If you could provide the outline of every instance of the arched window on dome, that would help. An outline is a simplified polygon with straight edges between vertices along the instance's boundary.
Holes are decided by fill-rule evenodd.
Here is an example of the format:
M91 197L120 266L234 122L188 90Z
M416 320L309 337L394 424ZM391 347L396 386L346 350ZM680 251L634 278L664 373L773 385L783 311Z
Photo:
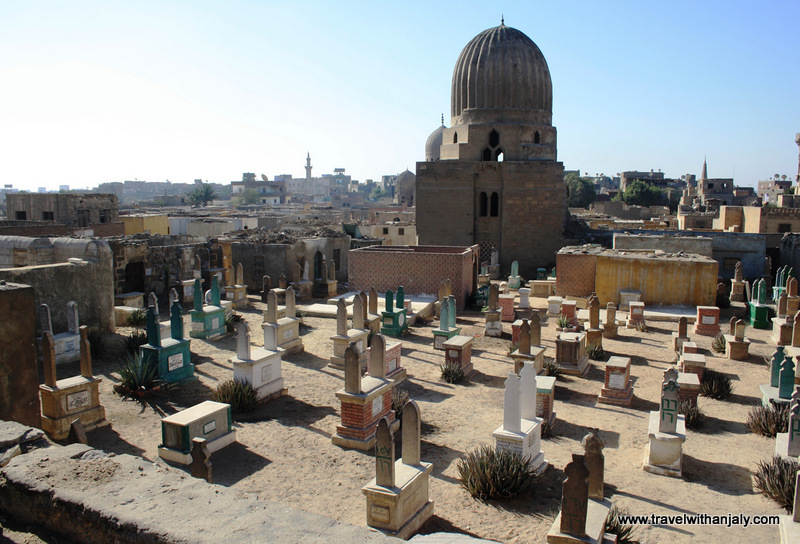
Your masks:
M492 150L488 147L484 149L483 154L482 160L485 161L491 161L492 159Z
M499 197L497 192L493 192L491 195L490 214L491 217L499 217Z
M501 148L497 148L495 151L495 160L498 162L503 162L504 156L504 152Z
M488 216L488 200L486 192L481 192L479 196L479 216L484 217Z
M453 142L454 144L458 143L458 138L457 131L454 131L453 136Z
M540 135L539 131L536 131L534 137L534 143L536 144L540 144Z

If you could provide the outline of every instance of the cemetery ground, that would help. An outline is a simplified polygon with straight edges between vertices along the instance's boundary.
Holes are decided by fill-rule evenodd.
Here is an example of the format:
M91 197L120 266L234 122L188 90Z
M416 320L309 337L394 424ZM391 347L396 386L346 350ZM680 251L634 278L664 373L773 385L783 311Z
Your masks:
M698 431L689 430L683 453L683 480L643 472L642 467L650 410L657 410L663 372L677 359L671 347L671 333L677 330L676 322L649 321L647 332L620 327L617 339L602 339L606 354L630 357L635 400L629 409L595 402L602 385L604 362L592 361L588 375L557 381L555 396L556 435L541 442L549 467L538 481L535 497L507 502L480 502L470 497L457 481L457 460L467 451L493 442L491 434L502 422L504 382L514 363L507 355L511 341L511 323L504 323L503 338L483 337L484 317L478 312L462 312L457 318L463 334L476 336L472 357L477 374L457 386L441 382L439 366L445 353L433 349L433 329L439 322L417 323L403 339L402 364L409 376L401 385L420 406L422 419L422 461L434 463L430 489L435 515L422 532L453 531L505 542L542 542L560 506L563 469L574 453L583 453L580 442L590 427L598 427L605 444L605 497L632 514L784 514L782 509L753 490L753 475L758 461L772 457L775 441L749 432L743 424L751 407L760 403L759 384L770 381L764 359L775 350L769 339L771 331L746 328L751 344L749 362L730 361L711 350L712 338L689 334L707 356L707 367L732 376L735 392L727 402L698 397L706 422ZM340 416L336 391L343 388L343 372L328 367L337 320L304 316L301 331L305 352L283 357L283 373L288 394L259 407L255 412L235 415L238 442L212 455L214 483L356 525L365 526L365 500L360 490L375 474L374 452L343 449L330 443ZM89 433L89 445L109 452L134 454L165 465L156 455L161 436L160 419L211 397L214 387L233 376L229 359L235 355L236 339L230 335L215 341L191 340L196 381L139 400L124 398L114 392L119 361L94 360L94 373L102 378L101 400L111 425ZM673 526L642 526L637 535L642 542L686 542L777 541L778 526ZM264 304L251 295L249 308L238 312L250 324L252 344L262 345L261 321ZM541 333L547 356L555 356L555 319L551 317ZM742 304L723 311L721 321L724 333L731 316L745 313ZM59 376L76 374L73 365L59 366ZM531 299L533 306L545 308L545 299ZM175 512L175 523L183 523L183 514ZM186 472L182 467L170 466L170 470Z

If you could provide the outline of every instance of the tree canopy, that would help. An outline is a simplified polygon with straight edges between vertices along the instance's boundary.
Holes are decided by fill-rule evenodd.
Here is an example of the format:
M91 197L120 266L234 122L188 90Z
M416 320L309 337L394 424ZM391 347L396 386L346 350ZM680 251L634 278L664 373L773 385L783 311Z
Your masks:
M661 190L655 186L639 179L635 179L628 185L623 193L618 193L619 198L629 205L646 206L660 205L664 197Z
M567 206L585 208L595 201L596 197L595 186L590 178L583 178L572 172L565 176L565 182L568 188Z
M214 187L208 183L204 183L197 186L192 192L187 195L190 201L194 205L202 205L204 208L208 203L213 201L217 196Z

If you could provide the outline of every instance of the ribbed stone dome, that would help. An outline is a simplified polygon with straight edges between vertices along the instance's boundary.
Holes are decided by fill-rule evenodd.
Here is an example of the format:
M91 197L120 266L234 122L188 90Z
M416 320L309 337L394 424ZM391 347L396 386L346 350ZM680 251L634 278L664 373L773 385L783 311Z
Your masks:
M395 190L397 197L397 202L401 204L404 203L410 206L414 206L414 198L416 190L416 175L408 170L407 170L398 175L396 181Z
M443 141L443 134L445 129L444 125L440 125L437 129L432 132L428 138L425 145L425 161L433 161L440 160L440 154Z
M552 84L548 67L545 58L535 43L521 31L502 25L485 30L472 39L461 52L453 73L451 95L451 114L455 124L457 116L471 117L466 122L491 122L491 117L501 120L550 124L552 116Z

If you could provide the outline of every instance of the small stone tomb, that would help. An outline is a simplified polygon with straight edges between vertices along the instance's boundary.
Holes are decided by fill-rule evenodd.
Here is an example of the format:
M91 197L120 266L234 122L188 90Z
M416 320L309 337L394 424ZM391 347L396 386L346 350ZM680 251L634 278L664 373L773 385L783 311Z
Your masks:
M192 461L193 438L202 438L206 440L206 445L209 455L236 441L236 433L233 424L230 405L213 401L205 401L161 420L162 442L158 447L158 454L162 459L184 465L190 465Z
M286 317L278 318L278 294L274 288L268 296L268 301L265 321L261 323L264 330L264 336L267 336L266 328L274 329L273 333L277 343L277 347L285 350L285 354L289 354L300 353L304 351L304 347L302 339L299 333L300 318L296 318L295 297L295 293L293 288L289 287L284 292Z
M375 375L362 377L358 351L352 345L345 350L345 388L335 393L341 404L341 424L337 426L332 439L333 444L343 447L361 450L368 450L375 446L375 435L378 422L386 416L392 431L400 424L395 418L395 414L391 407L391 394L394 383L379 374L382 368L376 365Z
M795 386L794 390L791 397L788 420L788 428L786 433L778 433L776 436L775 451L775 455L785 458L797 458L800 454L800 386Z
M395 301L394 294L391 290L386 292L385 299L385 310L381 313L382 319L381 334L397 337L408 332L408 319L403 286L397 288L397 296Z
M554 410L554 395L556 378L551 376L543 376L539 375L537 378L537 395L536 399L537 405L537 417L541 418L544 424L548 424L552 427L555 423L556 413Z
M441 303L440 322L439 328L433 330L433 337L434 341L433 348L439 350L444 350L444 343L451 338L461 333L461 327L456 326L456 308L455 297L451 295L445 298Z
M664 373L664 379L662 383L660 409L650 412L648 431L649 442L646 446L643 465L643 470L653 473L678 478L682 477L682 446L686 439L685 421L684 416L679 414L679 397L678 374L673 366Z
M595 346L602 349L603 330L600 326L600 309L599 300L594 292L592 294L588 302L589 318L588 328L586 329L587 339L587 347Z
M531 289L531 296L538 298L549 298L555 294L555 279L546 280L548 279L538 279L528 282Z
M194 366L191 362L190 343L189 339L184 338L184 326L182 313L182 307L178 299L177 291L173 288L170 293L170 306L169 337L162 339L162 331L158 318L159 313L156 296L151 292L148 305L146 330L148 342L140 347L141 356L143 365L148 363L157 365L159 379L169 383L178 383L194 378Z
M759 385L762 396L762 405L767 406L771 403L778 404L788 404L794 390L795 380L795 365L792 356L786 354L784 346L778 346L772 356L770 362L770 383Z
M277 340L274 335L275 329L271 327L264 330L264 347L253 347L250 342L250 326L243 320L237 324L237 347L236 356L228 360L233 366L235 380L249 383L256 391L258 402L264 402L287 393L282 375L282 364L281 357L284 350L277 346Z
M697 400L700 390L700 380L697 374L691 373L679 372L677 383L679 387L679 393L678 393L680 402L688 402L694 406L697 406Z
M533 323L523 319L520 328L518 344L518 348L509 355L514 360L514 372L519 373L526 361L532 363L537 373L543 371L545 347L535 345L541 342L538 318ZM535 339L534 345L533 331L537 332L539 337Z
M536 414L536 404L537 382L536 371L531 363L526 363L518 375L510 372L505 383L503 423L492 434L495 441L495 449L499 451L506 450L517 453L531 461L532 467L538 475L545 471L549 464L544 458L544 454L541 450L541 425L542 421Z
M688 320L685 316L681 316L678 321L678 331L672 334L672 342L673 350L679 354L683 353L683 344L690 341L687 330L688 330Z
M484 335L492 337L502 337L503 328L501 318L501 313L499 309L499 289L497 284L492 284L489 289L488 309L484 311L485 323Z
M565 332L558 335L556 339L556 362L561 366L562 372L568 375L582 376L588 371L589 367L588 357L586 353L586 333L582 332L576 333L571 333Z
M705 355L700 353L693 353L684 351L679 360L678 367L681 372L692 373L697 374L700 381L702 381L706 366L706 362ZM684 346L685 348L688 343L685 343Z
M626 328L631 329L637 329L645 325L645 321L644 314L645 306L644 302L634 301L630 301L628 307L628 315L626 323Z
M443 345L445 353L445 359L446 363L459 365L462 369L464 376L468 378L473 376L476 372L472 363L471 353L474 336L456 335L447 340Z
M631 302L641 302L641 292L630 290L620 290L619 294L620 300L619 309L622 311L629 311L629 307Z
M226 299L231 302L234 308L238 309L246 307L248 303L246 293L247 287L244 283L244 275L242 263L238 263L235 269L232 267L229 268L228 275L229 284L225 286L226 295Z
M393 434L390 428L392 422L387 418L381 419L377 427L375 450L376 470L376 477L363 487L362 492L366 499L367 525L375 528L388 535L407 540L433 515L433 503L429 498L429 481L433 464L421 461L420 451L421 423L420 410L415 401L408 401L403 408L402 443L402 459L396 460Z
M379 371L373 370L373 366L383 366L383 377L394 381L395 386L407 378L407 370L401 366L401 356L402 342L398 341L393 341L387 342L385 337L380 334L376 334L372 338L368 352L368 373L371 375L379 374Z
M193 309L190 313L191 323L190 334L190 338L214 339L218 338L226 334L225 316L224 311L220 303L220 296L217 275L211 277L211 285L210 294L211 300L209 304L205 304L205 297L202 291L202 281L195 277L193 304Z
M572 300L564 300L561 305L561 316L568 318L568 323L565 329L570 329L577 330L579 326L577 316L577 305L576 301Z
M745 302L745 283L743 279L742 265L741 261L737 261L735 266L734 277L732 281L730 295L730 300L734 302Z
M787 295L786 302L786 314L792 317L797 314L800 307L800 296L798 296L798 280L791 276L787 282L786 295Z
M585 455L572 454L572 461L566 465L565 470L566 478L562 485L562 492L561 509L546 537L548 544L572 544L582 543L601 544L609 541L605 536L605 528L611 506L611 501L590 499L589 490L592 474L585 461Z
M741 320L736 320L732 334L724 335L726 342L726 349L725 353L727 358L733 360L749 360L749 348L750 342L745 336L745 322Z
M80 343L79 324L77 303L74 301L67 302L67 312L68 326L67 331L57 334L53 334L50 310L48 304L41 304L39 308L39 317L41 332L51 332L53 345L55 352L55 363L59 365L65 363L74 362L80 360ZM37 342L41 347L42 337L38 337Z
M508 279L508 285L509 289L517 290L522 286L524 282L523 278L519 274L518 270L519 268L518 261L513 261L511 265L511 271L510 275Z
M605 375L604 384L598 397L598 403L617 405L620 406L630 406L633 398L633 387L631 383L630 376L631 358L627 357L614 356L609 359L605 366Z
M500 294L498 298L498 302L501 314L501 320L504 322L513 322L515 319L515 311L514 306L516 294L514 293L506 293L504 294Z
M556 317L561 315L561 306L564 298L557 296L549 296L547 299L548 308L547 311L547 317Z
M700 354L700 349L696 342L689 341L685 341L681 346L680 354Z
M773 325L771 339L774 344L781 346L787 346L792 344L794 322L791 316L786 315L783 317L776 317L772 318Z
M696 315L696 319L693 330L694 334L706 336L717 336L720 332L720 309L715 306L697 306Z
M752 297L748 304L749 312L749 321L751 326L758 329L770 329L770 308L767 304L766 299L766 292L767 288L765 280L763 278L754 282Z
M353 344L358 353L358 359L362 369L366 368L368 357L368 342L369 330L364 328L362 312L360 316L356 314L361 311L361 299L357 296L354 301L352 328L348 328L347 311L347 305L344 299L340 298L337 302L337 326L336 335L329 337L333 342L333 353L330 360L330 366L340 370L345 368L345 350Z
M56 367L53 335L49 331L44 333L42 340L44 383L39 388L41 403L41 428L55 440L63 440L69 435L71 423L77 418L85 430L91 430L99 426L107 425L104 407L100 404L99 391L100 378L95 378L92 373L91 348L88 339L88 327L80 326L79 334L80 375L60 380L56 380Z

